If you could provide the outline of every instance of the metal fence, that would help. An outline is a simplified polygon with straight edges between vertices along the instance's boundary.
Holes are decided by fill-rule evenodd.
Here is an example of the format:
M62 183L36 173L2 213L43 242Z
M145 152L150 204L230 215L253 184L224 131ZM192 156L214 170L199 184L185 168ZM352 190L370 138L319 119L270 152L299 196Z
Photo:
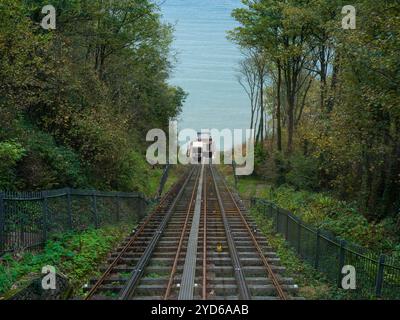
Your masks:
M280 208L265 199L252 199L251 203L252 208L260 212L272 221L275 231L284 236L287 242L291 245L301 258L311 264L315 269L324 274L332 282L336 284L341 288L344 275L342 272L344 266L354 266L356 273L356 289L350 291L352 296L357 299L373 298L396 299L400 299L400 261L386 256L377 254L366 249L338 238L326 231L322 230L318 230L306 224L293 214L286 210Z
M0 193L0 256L8 252L30 249L43 245L51 235L71 231L80 231L92 227L100 227L105 225L123 223L135 223L144 217L147 204L145 197L137 193L105 192L71 189L67 188L58 190L35 192L4 192Z

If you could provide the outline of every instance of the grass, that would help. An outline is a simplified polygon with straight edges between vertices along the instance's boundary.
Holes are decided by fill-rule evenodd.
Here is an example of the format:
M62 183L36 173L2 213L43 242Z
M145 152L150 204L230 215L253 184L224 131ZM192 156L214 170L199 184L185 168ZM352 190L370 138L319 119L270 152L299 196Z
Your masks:
M152 273L147 274L145 277L147 278L154 279L158 279L163 277L164 275L152 272Z
M104 295L111 298L116 298L118 295L118 293L108 290L109 291L104 292Z
M128 278L132 275L131 274L130 272L123 272L119 273L119 276L122 278Z
M112 249L119 244L132 228L132 226L120 226L106 227L99 229L92 229L79 233L71 233L62 235L55 237L47 243L43 251L36 253L21 253L12 255L8 254L2 257L0 261L0 297L7 298L11 296L20 289L24 287L34 277L40 276L40 273L43 266L50 265L54 266L58 272L67 276L73 288L73 295L83 295L82 287L91 278L99 274L98 269Z

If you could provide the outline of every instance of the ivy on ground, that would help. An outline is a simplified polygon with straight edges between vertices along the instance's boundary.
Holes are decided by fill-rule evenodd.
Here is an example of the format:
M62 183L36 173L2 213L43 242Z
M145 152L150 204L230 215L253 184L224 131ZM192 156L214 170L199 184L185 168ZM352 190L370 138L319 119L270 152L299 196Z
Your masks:
M36 275L40 274L42 267L47 265L51 265L55 267L57 271L67 276L74 289L74 295L82 294L81 288L91 277L96 276L99 265L101 265L109 252L123 239L132 228L132 226L125 225L119 226L106 227L99 229L92 229L79 233L70 233L53 237L45 246L44 250L38 253L29 253L7 254L0 258L0 296L8 296L17 290Z

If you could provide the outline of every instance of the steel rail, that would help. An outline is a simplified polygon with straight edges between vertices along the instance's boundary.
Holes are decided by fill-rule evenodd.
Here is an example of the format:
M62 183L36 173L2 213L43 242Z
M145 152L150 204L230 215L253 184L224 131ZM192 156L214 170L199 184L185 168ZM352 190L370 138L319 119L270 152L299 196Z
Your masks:
M196 178L193 190L191 196L190 201L187 208L186 216L183 228L181 234L176 254L174 260L173 266L171 271L167 287L164 297L164 301L168 299L171 293L172 287L180 257L183 244L187 228L190 215L191 212L195 201L194 200L197 191L196 187L200 177L200 171Z
M201 165L200 181L196 187L197 189L195 205L193 214L193 218L191 228L187 245L185 260L183 267L182 275L181 284L178 297L178 300L194 300L194 293L196 286L197 286L195 282L196 278L196 273L197 261L198 249L200 225L201 216L202 196L202 192L204 173L204 164Z
M145 268L148 263L155 248L165 229L167 224L169 221L178 202L184 193L185 189L191 178L195 169L194 167L189 174L186 180L182 186L178 194L175 198L171 206L156 232L155 233L142 256L139 260L135 268L131 274L130 278L125 286L121 291L121 293L118 299L121 300L128 300L131 295L135 289L137 284L143 273Z
M276 289L279 296L281 300L287 300L287 296L281 286L278 279L273 271L271 266L265 257L263 251L258 242L254 234L249 225L242 212L237 204L237 202L233 196L231 191L227 185L225 180L222 176L221 180L234 204L237 211L246 228L249 233L262 261L273 284Z
M220 193L216 181L213 167L211 165L211 174L213 181L218 202L222 216L224 226L226 235L228 241L228 245L231 257L233 261L235 276L239 289L239 295L242 300L251 300L251 294L247 284L236 247L231 233L231 229L226 214Z
M205 300L207 299L207 208L207 176L207 172L206 170L204 174L205 176L204 180L203 195L204 193L203 202L203 268L202 275L203 279L202 286L202 299Z
M89 300L95 294L98 289L104 282L107 278L111 272L118 263L122 257L128 250L142 233L144 229L150 222L158 212L158 211L166 201L172 192L172 189L170 192L166 193L162 199L155 210L146 218L144 222L140 227L135 233L133 237L131 238L118 255L108 267L86 296L84 300Z
M114 268L118 263L122 257L129 249L141 234L145 228L151 221L162 207L179 184L179 181L175 187L165 194L158 205L147 218L146 218L144 222L140 227L135 233L133 237L131 238L118 255L108 267L86 296L84 300L90 300L99 288L102 285Z

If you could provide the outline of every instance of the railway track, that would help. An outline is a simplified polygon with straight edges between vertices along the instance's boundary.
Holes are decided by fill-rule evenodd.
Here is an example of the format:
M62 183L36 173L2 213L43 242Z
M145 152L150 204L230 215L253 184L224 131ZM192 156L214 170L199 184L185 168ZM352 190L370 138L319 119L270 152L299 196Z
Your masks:
M86 299L100 300L109 299L132 300L246 300L255 299L259 300L296 299L298 290L292 279L284 276L285 270L279 263L279 259L269 245L267 240L257 228L240 199L230 191L224 179L214 167L209 165L198 165L192 167L185 177L181 179L161 201L159 205L108 259L109 265L101 270L105 273L98 279L91 280Z

